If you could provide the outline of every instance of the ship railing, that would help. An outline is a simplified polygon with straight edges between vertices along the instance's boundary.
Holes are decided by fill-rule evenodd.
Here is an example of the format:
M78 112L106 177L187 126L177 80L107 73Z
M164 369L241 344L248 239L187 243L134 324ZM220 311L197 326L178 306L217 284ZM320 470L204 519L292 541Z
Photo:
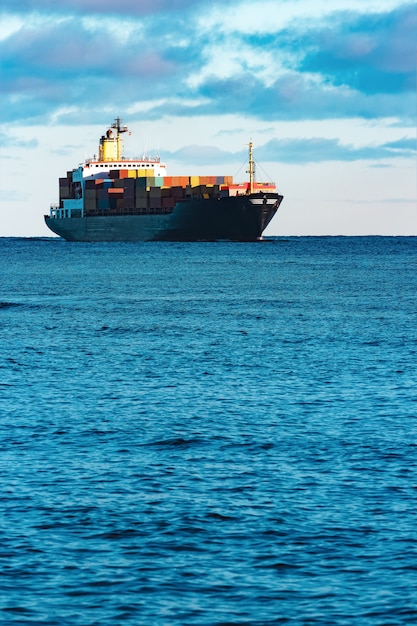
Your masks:
M82 208L66 208L56 204L50 206L50 218L60 219L65 218L78 218L83 216L83 212Z
M162 215L169 214L173 212L173 207L163 207L153 208L148 207L144 208L134 208L112 209L108 209L100 210L98 209L90 210L84 214L87 217L93 217L102 216L106 217L111 216L142 215Z
M156 157L151 157L146 155L142 155L142 157L137 159L144 162L155 163L160 163L160 157L154 156ZM136 160L136 159L135 157L134 160Z
M114 158L109 160L105 162L110 164L113 162L121 162L125 161L127 162L134 161L150 163L161 163L161 159L157 156L153 157L142 155L141 157L135 156L137 157L127 157L123 156L119 159ZM97 162L97 158L86 158L84 163L80 163L81 168L84 165Z

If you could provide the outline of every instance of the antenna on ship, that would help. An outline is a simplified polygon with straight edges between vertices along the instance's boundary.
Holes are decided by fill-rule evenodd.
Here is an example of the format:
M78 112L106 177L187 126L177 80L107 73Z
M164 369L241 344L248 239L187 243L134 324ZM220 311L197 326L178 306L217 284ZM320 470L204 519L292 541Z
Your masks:
M252 140L250 140L249 145L249 168L246 173L249 173L249 193L252 194L253 192L254 183L255 175L255 163L253 159L253 145Z
M116 130L117 132L117 160L120 160L122 155L121 134L127 132L129 132L127 125L122 125L122 121L120 117L117 117L111 127L111 128Z
M117 117L112 125L112 128L117 130L118 134L126 132L128 132L128 128L127 125L123 125L122 127L122 121L120 117Z

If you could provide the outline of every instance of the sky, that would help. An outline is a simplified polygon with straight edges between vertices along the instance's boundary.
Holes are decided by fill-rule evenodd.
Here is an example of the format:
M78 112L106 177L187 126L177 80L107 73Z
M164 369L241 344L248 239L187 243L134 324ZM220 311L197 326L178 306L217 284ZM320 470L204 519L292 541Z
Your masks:
M285 199L267 230L267 235L417 235L416 83L417 69L417 4L395 0L125 0L2 0L0 12L0 65L2 126L0 130L0 236L50 236L42 217L58 199L58 178L97 152L99 138L119 115L132 133L124 141L125 156L157 155L167 164L169 175L233 175L236 181L246 180L248 143L253 141L257 180L274 181Z

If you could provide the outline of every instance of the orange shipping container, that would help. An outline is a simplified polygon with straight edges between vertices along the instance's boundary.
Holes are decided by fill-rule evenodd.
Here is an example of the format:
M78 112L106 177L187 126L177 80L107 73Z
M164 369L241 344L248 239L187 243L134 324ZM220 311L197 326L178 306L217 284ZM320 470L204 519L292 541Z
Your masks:
M109 195L117 196L118 195L123 195L124 189L122 188L118 188L114 187L116 188L109 188L107 191Z

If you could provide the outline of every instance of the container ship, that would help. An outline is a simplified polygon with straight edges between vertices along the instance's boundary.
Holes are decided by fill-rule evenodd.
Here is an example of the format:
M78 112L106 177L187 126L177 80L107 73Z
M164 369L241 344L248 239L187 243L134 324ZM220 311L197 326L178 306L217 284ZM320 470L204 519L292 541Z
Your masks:
M128 130L118 117L100 140L98 153L59 179L59 204L51 206L49 215L45 215L45 221L50 230L68 241L97 242L172 241L215 241L219 240L254 241L262 239L262 234L276 213L283 199L273 183L255 182L255 166L252 150L252 142L249 143L249 182L235 183L232 176L168 176L166 166L158 157L123 158L122 137Z

